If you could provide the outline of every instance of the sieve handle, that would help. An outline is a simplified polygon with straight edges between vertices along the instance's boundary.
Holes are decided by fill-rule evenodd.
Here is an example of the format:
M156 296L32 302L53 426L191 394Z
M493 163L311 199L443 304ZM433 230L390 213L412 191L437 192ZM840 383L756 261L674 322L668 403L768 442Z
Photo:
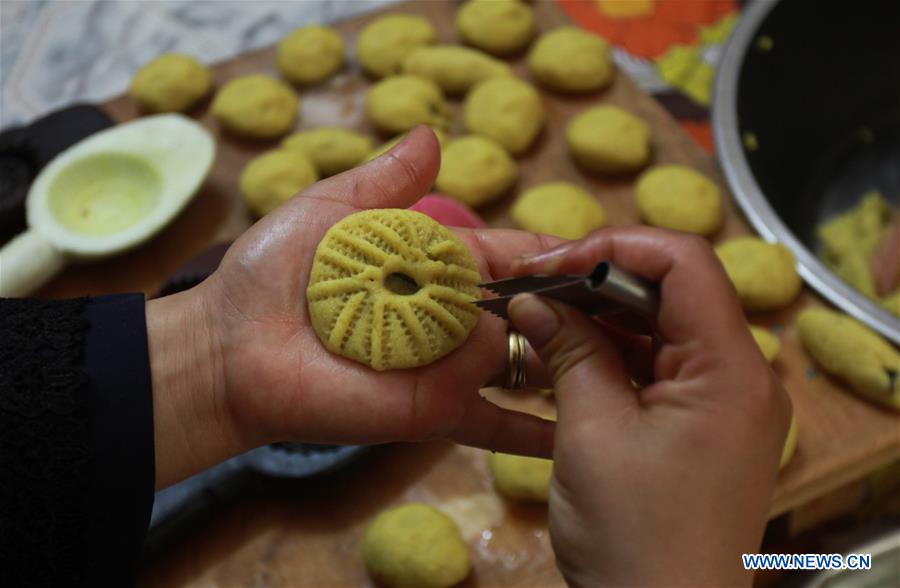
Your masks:
M66 258L63 253L32 229L28 229L11 240L0 250L0 297L22 297L32 293L58 273L66 264Z

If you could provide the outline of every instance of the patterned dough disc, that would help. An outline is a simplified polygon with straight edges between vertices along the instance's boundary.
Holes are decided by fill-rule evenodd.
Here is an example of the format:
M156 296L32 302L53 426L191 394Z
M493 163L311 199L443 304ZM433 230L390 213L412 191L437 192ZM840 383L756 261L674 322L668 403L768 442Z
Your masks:
M461 240L448 229L421 213L396 209L378 209L352 214L331 227L317 247L307 292L309 311L314 329L327 350L380 370L416 367L433 362L462 344L476 324L480 310L470 302L480 298L480 275L474 260Z

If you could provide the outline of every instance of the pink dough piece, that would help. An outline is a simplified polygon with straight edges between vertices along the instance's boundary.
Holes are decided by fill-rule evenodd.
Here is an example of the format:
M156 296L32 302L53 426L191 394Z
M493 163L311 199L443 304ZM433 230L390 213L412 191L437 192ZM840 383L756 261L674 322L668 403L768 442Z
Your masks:
M460 202L439 194L427 194L409 208L422 213L446 226L473 228L483 228L487 225L476 213Z

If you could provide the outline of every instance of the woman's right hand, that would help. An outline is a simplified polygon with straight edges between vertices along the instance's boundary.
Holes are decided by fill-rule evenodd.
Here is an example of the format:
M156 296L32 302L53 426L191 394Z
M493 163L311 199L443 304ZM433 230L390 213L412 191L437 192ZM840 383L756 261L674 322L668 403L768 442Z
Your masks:
M661 306L657 324L665 341L653 356L636 341L623 355L620 337L615 343L596 323L571 307L529 295L519 295L510 306L511 319L537 351L554 380L558 411L550 505L550 531L559 567L571 586L749 586L753 575L742 568L741 554L759 551L791 412L790 400L753 341L734 290L709 244L700 238L644 227L603 229L586 238L520 261L515 268L517 274L587 273L601 259L661 285ZM638 392L631 382L643 359L655 382Z

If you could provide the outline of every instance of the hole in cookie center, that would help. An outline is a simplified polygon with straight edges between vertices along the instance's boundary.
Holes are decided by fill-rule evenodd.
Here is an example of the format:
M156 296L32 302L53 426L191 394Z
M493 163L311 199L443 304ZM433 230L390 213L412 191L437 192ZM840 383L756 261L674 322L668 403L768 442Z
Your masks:
M384 284L387 289L396 294L403 295L412 295L419 291L420 287L413 278L403 273L395 272L386 276L384 280Z

